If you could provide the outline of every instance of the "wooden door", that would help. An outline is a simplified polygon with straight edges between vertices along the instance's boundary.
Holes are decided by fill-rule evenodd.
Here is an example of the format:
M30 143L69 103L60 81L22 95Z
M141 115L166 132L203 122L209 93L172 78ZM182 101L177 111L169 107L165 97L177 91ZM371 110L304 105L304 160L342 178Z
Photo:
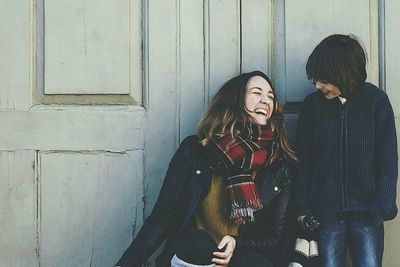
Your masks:
M44 266L112 266L129 242L137 224L141 224L143 217L143 156L144 142L142 128L145 112L142 102L141 23L141 1L98 1L18 0L0 2L0 49L0 266L19 266L23 267Z

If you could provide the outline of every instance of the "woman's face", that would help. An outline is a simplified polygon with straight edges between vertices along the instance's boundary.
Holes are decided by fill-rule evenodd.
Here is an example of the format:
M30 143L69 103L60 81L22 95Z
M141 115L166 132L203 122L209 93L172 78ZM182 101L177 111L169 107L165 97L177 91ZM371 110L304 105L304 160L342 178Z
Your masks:
M274 94L272 88L266 80L260 76L252 76L249 80L246 86L245 101L245 109L250 118L250 122L260 125L266 125L268 121L272 114L274 107Z

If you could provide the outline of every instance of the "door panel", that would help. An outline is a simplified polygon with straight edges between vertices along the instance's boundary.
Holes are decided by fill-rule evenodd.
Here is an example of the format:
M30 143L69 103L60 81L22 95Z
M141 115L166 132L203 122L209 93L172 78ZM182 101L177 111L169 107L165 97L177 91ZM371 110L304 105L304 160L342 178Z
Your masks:
M141 45L141 1L125 0L121 1L109 0L100 2L94 1L59 1L33 0L31 25L32 35L32 77L35 104L140 104L142 100L141 79L142 74Z
M36 189L35 156L35 152L31 150L23 151L0 151L0 238L0 266L38 266L36 245L37 227L37 215L36 202L37 200Z
M205 64L208 93L208 101L212 98L218 89L229 79L236 75L240 72L241 53L240 48L240 4L241 0L221 0L219 1L208 1L205 16L206 33L205 38L206 47L205 48Z
M142 225L143 208L140 204L143 190L142 153L139 151L131 152L113 153L101 151L92 151L88 153L72 152L40 152L38 157L39 169L39 188L41 204L40 209L40 258L41 266L113 266L115 259L121 256L121 247L127 247L136 230L136 225Z
M0 11L0 88L0 110L13 110L20 109L27 110L30 106L31 102L30 93L30 81L29 70L30 66L29 19L29 1L19 0L15 1L2 1Z
M130 27L129 23L130 17L129 0L116 0L98 1L92 0L82 1L78 0L64 1L44 0L44 42L45 60L44 64L45 74L44 94L129 94L129 53L129 35Z
M177 102L179 113L179 140L184 137L194 133L200 117L204 110L204 104L206 101L205 87L204 79L205 79L203 62L204 54L204 45L203 41L204 37L203 12L203 0L194 0L190 1L181 1L179 11L179 27L180 31L178 52L180 62L180 66L178 70L178 87L179 101Z
M272 1L258 0L251 1L241 1L241 68L242 72L247 72L256 70L260 70L268 74L270 73L271 69L270 69L272 61L272 25L273 21L272 18L273 14L272 5Z
M22 111L14 112L6 111L0 112L0 120L4 125L0 130L0 147L5 150L22 149L47 150L103 150L118 151L143 149L144 144L142 130L143 121L145 114L143 109L137 107L127 108L112 108L100 107L93 109L81 108L59 110L52 108L48 108L42 107L28 111Z
M143 128L146 110L137 104L142 103L141 18L141 2L129 0L121 1L69 1L67 6L64 2L43 0L21 1L1 2L0 15L1 24L0 61L0 245L0 266L112 266L127 246L143 221L144 137Z
M312 0L306 1L299 5L298 1L292 0L287 0L285 3L285 50L286 60L285 64L286 68L286 102L301 102L310 91L314 90L314 86L307 79L305 72L305 65L308 57L312 50L322 39L331 34L336 33L348 34L352 33L356 35L363 44L369 57L369 80L375 83L378 82L378 70L377 53L378 39L377 28L378 24L377 15L377 5L373 5L371 1L358 0L354 1L337 0L331 1L324 1Z

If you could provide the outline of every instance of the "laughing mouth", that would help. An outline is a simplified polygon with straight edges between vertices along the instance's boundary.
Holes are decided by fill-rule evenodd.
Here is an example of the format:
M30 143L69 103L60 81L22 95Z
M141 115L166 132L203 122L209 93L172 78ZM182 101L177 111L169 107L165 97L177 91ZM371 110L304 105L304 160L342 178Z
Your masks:
M266 116L267 114L267 110L260 108L258 108L253 111L257 114L258 114Z

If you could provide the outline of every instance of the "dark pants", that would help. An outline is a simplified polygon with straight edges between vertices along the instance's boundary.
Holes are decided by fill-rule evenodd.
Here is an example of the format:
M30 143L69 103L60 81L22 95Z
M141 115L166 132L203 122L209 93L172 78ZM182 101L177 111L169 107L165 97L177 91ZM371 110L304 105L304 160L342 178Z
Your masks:
M215 242L208 233L200 230L190 230L178 238L172 245L174 253L180 260L195 265L208 265L212 264L213 252L218 251L224 251L218 249ZM234 252L229 264L229 267L246 267L250 266L255 267L271 267L273 266L266 257L258 253L250 251L242 251L238 248L235 248Z
M319 252L324 266L329 267L340 267L345 266L345 256L347 245L349 248L353 267L378 267L382 266L383 247L384 237L383 222L376 222L368 212L350 212L348 213L340 213L326 219L321 223L319 242Z

